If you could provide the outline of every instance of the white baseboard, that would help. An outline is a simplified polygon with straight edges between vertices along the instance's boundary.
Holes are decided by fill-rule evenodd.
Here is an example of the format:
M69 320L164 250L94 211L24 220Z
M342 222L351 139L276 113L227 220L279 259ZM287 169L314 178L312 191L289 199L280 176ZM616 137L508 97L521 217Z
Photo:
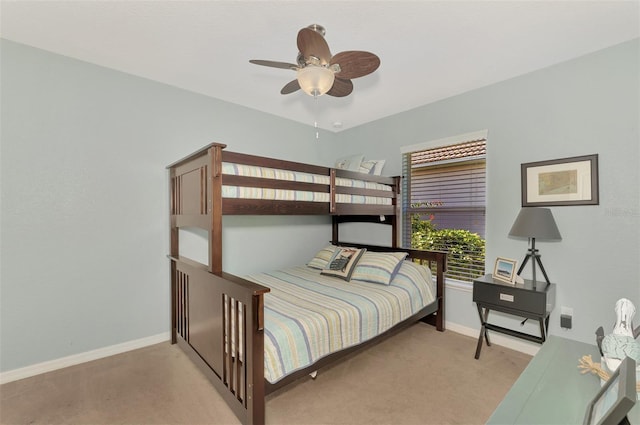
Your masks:
M163 333L94 350L89 351L53 360L47 361L29 366L0 373L0 384L6 383L48 372L114 355L160 343L165 342L170 340L170 332Z
M528 342L520 339L512 338L492 332L490 336L490 341L492 344L498 345L533 356L539 351L541 345ZM445 329L468 336L478 339L479 334L479 329L470 328L456 323L445 321Z

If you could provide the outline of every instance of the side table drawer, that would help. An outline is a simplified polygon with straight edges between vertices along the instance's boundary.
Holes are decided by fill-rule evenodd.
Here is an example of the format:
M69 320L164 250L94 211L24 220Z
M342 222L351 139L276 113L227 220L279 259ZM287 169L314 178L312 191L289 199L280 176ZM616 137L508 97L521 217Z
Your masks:
M555 297L555 285L551 285L546 290L537 291L529 289L529 290L506 284L489 283L481 281L474 281L473 292L473 301L491 305L496 307L496 309L504 308L504 309L520 311L530 314L544 316L553 309ZM547 283L540 283L544 287Z

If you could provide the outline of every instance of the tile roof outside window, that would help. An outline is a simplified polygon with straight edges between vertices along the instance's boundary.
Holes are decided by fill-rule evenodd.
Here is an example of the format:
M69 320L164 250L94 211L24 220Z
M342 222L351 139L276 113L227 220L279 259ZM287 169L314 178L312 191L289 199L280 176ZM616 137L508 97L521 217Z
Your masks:
M481 139L463 143L426 150L420 152L416 152L411 155L411 163L412 167L417 165L443 161L448 161L461 158L466 158L478 156L484 156L486 153L486 143L485 139Z

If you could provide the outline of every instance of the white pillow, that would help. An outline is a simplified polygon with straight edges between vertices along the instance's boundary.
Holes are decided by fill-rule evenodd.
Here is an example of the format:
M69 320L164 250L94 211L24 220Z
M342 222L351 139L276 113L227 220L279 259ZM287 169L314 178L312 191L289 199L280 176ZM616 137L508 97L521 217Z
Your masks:
M384 160L363 160L360 165L359 171L363 173L375 175L380 176L386 161Z
M359 172L360 170L360 166L364 158L364 155L353 155L345 157L336 160L334 168L347 170Z

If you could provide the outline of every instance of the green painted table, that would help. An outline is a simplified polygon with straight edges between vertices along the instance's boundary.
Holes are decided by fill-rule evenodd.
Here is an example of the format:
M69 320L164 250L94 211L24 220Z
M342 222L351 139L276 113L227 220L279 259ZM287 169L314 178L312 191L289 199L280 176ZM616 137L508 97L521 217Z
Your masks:
M587 405L600 389L599 378L595 375L582 375L578 367L579 359L585 355L591 355L594 362L599 362L600 356L596 344L591 345L551 335L515 383L489 419L488 424L583 424ZM640 402L637 402L628 415L629 423L640 425Z

